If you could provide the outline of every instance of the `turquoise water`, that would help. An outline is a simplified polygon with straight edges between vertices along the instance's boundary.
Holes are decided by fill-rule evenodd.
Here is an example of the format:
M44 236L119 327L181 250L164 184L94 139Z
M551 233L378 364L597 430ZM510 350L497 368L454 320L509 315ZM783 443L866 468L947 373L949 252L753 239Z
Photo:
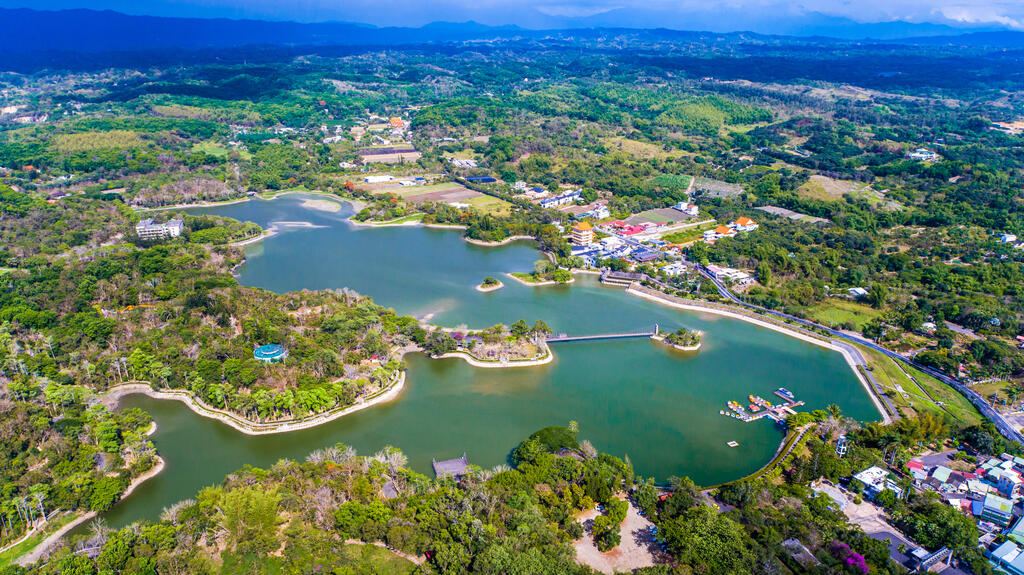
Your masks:
M527 287L502 275L510 271L528 271L541 256L528 242L487 249L465 243L456 231L417 227L355 228L345 221L350 209L332 213L302 208L303 196L288 196L272 201L260 200L203 210L269 226L275 221L306 222L318 227L282 227L278 235L247 247L247 262L238 269L240 283L277 291L349 287L401 312L430 317L435 325L480 327L542 318L558 332L581 334L642 329L657 323L665 330L683 326L706 332L700 353L679 352L645 339L552 344L556 361L546 366L511 369L477 369L459 360L430 360L420 355L410 355L406 389L396 401L364 410L314 429L279 435L249 437L217 422L197 416L179 403L134 396L122 403L151 411L160 428L153 439L168 468L107 514L112 525L158 516L162 507L189 496L244 465L269 466L280 458L301 459L312 450L341 441L368 455L388 444L402 448L415 469L429 474L431 458L451 458L466 452L472 462L486 467L506 462L509 451L523 438L540 427L578 421L582 438L590 439L599 450L630 458L639 474L664 480L673 475L688 475L701 485L718 484L753 472L772 457L784 433L768 419L748 424L718 415L728 399L744 401L751 392L772 399L771 392L781 386L790 389L813 410L836 402L848 416L867 421L879 418L873 404L840 354L737 320L670 309L600 285L595 276L579 275L572 286ZM501 277L507 287L484 295L473 288L486 276Z

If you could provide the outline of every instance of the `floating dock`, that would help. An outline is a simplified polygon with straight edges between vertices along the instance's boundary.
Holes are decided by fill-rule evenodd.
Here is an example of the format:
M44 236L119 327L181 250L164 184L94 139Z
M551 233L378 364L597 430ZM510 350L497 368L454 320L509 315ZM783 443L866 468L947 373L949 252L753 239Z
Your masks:
M746 422L751 422L766 417L783 424L788 416L796 413L793 408L805 405L804 401L796 401L794 395L784 388L780 388L773 393L784 400L784 403L774 404L758 396L752 394L748 396L750 403L747 409L737 402L731 400L727 404L729 411L721 410L719 414Z

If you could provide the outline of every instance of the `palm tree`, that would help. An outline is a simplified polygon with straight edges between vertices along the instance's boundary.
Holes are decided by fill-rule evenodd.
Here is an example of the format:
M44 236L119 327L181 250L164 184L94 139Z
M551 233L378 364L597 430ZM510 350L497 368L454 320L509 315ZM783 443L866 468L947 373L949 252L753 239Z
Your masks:
M826 410L830 415L833 419L839 419L840 415L841 415L841 411L840 407L836 404L832 403L827 406Z

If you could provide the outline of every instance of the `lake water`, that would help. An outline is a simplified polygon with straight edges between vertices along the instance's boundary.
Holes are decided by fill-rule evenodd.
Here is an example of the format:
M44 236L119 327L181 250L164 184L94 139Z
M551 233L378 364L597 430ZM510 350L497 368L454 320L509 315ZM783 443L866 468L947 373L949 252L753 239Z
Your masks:
M458 231L413 227L357 228L344 221L352 211L326 212L303 208L303 196L291 195L271 201L259 200L202 210L270 226L275 222L308 222L311 226L280 226L278 235L247 247L247 262L238 269L240 283L276 291L348 287L402 313L429 316L436 325L482 328L498 323L543 319L557 332L581 334L643 329L658 323L663 329L690 328L706 332L700 353L681 353L645 339L552 344L556 361L544 366L512 369L477 369L457 359L435 360L411 354L406 388L396 401L364 410L316 428L282 435L246 436L218 422L197 416L180 403L133 396L121 403L151 411L160 428L153 439L168 468L106 514L112 526L157 516L163 507L190 496L244 465L267 466L282 458L300 460L313 450L342 441L369 455L388 444L402 448L416 470L431 474L430 461L467 454L471 462L487 467L502 463L520 440L541 427L578 421L581 435L602 451L630 457L638 473L663 481L673 475L688 475L703 486L724 482L753 472L773 457L784 432L769 419L747 424L718 414L729 399L745 402L751 392L773 401L772 390L786 386L812 410L836 402L846 415L862 420L878 420L879 414L840 354L742 321L672 309L625 294L621 288L602 287L594 276L580 274L572 286L527 287L503 275L508 271L529 271L541 254L527 242L500 247L476 247L463 241ZM486 276L501 278L506 288L485 295L473 289Z

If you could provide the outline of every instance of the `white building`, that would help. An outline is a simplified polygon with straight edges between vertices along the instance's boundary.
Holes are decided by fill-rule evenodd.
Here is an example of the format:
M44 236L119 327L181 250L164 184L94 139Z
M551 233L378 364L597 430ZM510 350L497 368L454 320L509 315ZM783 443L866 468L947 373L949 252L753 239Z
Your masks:
M707 268L708 273L717 279L722 280L726 280L734 282L740 285L745 285L750 283L754 280L749 274L740 270L712 265L708 265Z
M902 488L889 477L889 472L876 466L872 466L854 475L853 477L866 485L865 493L869 498L873 498L883 491L887 489L894 491L897 497L902 497Z
M576 202L581 197L582 190L575 190L540 200L539 205L543 208L553 208Z
M580 219L592 218L598 220L610 217L610 211L606 205L599 205L588 211L578 215Z
M999 241L1002 243L1011 243L1016 242L1018 238L1015 234L1007 233L1001 233Z
M695 204L691 204L685 201L683 202L679 202L674 206L674 209L691 216L697 216L699 213L699 208Z
M918 161L936 161L940 159L940 157L936 152L922 148L917 149L908 153L907 158Z
M665 273L670 276L676 276L688 273L689 267L683 262L673 262L663 267L662 270Z
M868 296L868 292L865 288L859 287L852 287L854 288L849 288L848 293L856 299L860 299Z
M364 179L365 183L371 183L369 184L380 183L384 183L393 181L394 177L390 175L376 175L374 176L368 176Z
M185 228L181 220L173 219L161 224L155 224L152 219L146 219L139 222L135 228L137 235L144 240L149 240L179 237Z

